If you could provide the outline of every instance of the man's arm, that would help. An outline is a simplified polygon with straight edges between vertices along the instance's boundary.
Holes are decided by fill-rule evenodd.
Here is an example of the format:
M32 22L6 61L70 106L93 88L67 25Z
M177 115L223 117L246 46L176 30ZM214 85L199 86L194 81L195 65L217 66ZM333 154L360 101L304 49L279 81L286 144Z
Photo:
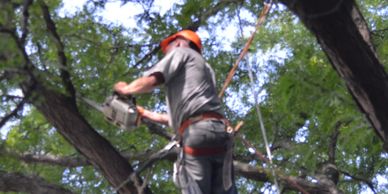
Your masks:
M129 84L128 84L125 82L117 82L114 86L114 90L120 94L125 95L136 94L147 93L153 90L158 84L158 80L156 76L150 75L152 76L141 77L133 81Z
M162 114L154 112L147 110L140 106L137 106L137 109L142 118L146 118L152 121L163 124L168 125L169 119L167 118L169 118L167 114Z
M155 73L149 76L141 77L135 80L128 84L125 82L117 82L114 86L114 90L118 93L124 95L136 94L147 93L151 91L158 85L164 82L163 76L159 73ZM147 110L140 106L137 106L137 109L141 117L146 118L152 121L167 125L169 121L168 116L167 114L162 114L154 112Z

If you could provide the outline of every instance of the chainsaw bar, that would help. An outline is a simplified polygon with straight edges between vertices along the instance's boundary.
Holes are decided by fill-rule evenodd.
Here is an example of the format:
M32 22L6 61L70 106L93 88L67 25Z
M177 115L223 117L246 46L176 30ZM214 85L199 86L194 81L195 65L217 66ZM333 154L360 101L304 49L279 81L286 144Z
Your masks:
M78 95L76 96L88 105L97 110L101 112L105 111L104 110L104 107L100 104L92 100L85 97L83 97Z
M95 109L104 114L106 120L122 129L128 130L132 130L138 126L138 115L135 98L131 96L122 96L115 94L107 97L103 104L100 104L90 99L77 95L77 97L90 106Z

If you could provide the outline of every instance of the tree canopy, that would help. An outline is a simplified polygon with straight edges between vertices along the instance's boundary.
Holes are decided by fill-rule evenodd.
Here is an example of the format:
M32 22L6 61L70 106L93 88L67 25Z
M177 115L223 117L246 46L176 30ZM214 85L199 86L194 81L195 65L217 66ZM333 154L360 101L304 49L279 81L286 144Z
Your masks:
M216 71L218 88L222 87L228 73L250 35L263 5L262 1L222 0L218 1L196 0L179 1L164 13L159 11L154 0L121 0L122 5L131 5L141 9L134 17L136 26L125 26L104 21L100 14L111 1L103 0L87 0L82 8L73 14L63 14L64 1L58 0L1 0L0 5L0 92L1 97L0 114L1 139L0 144L0 192L45 193L115 193L176 193L180 192L172 182L172 163L176 156L176 150L172 150L165 156L159 158L157 153L175 133L168 127L145 121L139 128L129 132L118 128L108 123L101 114L75 96L81 95L101 103L111 93L113 84L118 81L132 81L163 57L159 47L159 41L180 29L193 29L200 34L204 45L203 56ZM234 166L239 193L275 193L274 179L278 180L281 193L388 193L388 107L388 81L386 71L388 63L388 2L383 0L354 1L350 0L309 1L281 0L275 2L266 20L254 38L247 55L241 62L223 98L225 113L234 126L240 121L245 121L236 136L234 152ZM164 93L162 88L150 94L137 96L137 103L154 111L165 111ZM256 97L258 101L273 158L274 177L271 172L256 110ZM133 173L150 159L154 162L139 174ZM249 78L249 70L253 71L253 84Z

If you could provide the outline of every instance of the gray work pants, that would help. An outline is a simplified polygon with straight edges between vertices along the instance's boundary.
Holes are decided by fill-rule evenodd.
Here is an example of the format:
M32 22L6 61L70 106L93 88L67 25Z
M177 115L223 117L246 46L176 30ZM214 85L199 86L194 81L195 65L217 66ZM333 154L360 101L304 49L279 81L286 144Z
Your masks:
M225 153L221 153L216 155L200 156L194 156L182 153L178 162L178 175L179 181L178 185L181 189L183 194L238 194L233 180L233 184L229 189L224 189L223 180L223 166L225 157ZM182 142L184 146L189 146L193 148L203 148L227 146L228 141L231 141L230 136L225 130L225 126L223 122L216 120L203 120L195 123L189 126L185 131L182 138ZM233 168L232 171L232 181L233 179Z

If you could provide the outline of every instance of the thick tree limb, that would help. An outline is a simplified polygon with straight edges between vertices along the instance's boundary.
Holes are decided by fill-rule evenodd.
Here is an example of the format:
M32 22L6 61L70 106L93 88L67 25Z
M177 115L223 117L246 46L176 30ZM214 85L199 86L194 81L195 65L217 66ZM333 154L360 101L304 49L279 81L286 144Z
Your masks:
M335 69L345 82L351 94L361 110L366 116L375 130L376 134L381 138L384 143L384 149L388 151L388 77L382 65L376 56L370 40L370 34L367 25L358 8L354 0L320 0L316 1L302 0L298 1L292 0L279 0L284 4L299 17L305 25L317 38L324 51Z
M250 165L249 164L238 161L234 161L233 164L236 175L239 175L244 177L248 179L264 182L265 182L269 181L269 177L265 171L264 169Z
M8 173L1 171L0 172L0 191L5 192L19 192L37 194L47 193L54 194L72 194L73 192L60 186L49 183L42 178L38 176L27 176L20 173Z
M67 167L74 167L90 165L90 164L84 157L64 156L63 157L51 155L47 154L48 155L37 155L29 153L20 154L15 152L13 152L2 147L0 147L0 155L7 157L14 158L29 164L34 163L38 163L45 164L62 166Z
M131 175L134 171L125 158L103 137L96 132L79 112L74 102L71 98L52 90L50 90L37 83L35 89L36 94L39 94L40 98L33 101L33 104L59 132L61 134L82 154L83 154L94 167L100 170L106 179L113 187L117 187ZM122 187L119 191L121 193L136 193L137 189L134 184L136 182L142 183L142 181L139 177L135 177L130 182ZM152 193L147 187L144 192L146 194Z
M48 154L42 155L38 155L30 153L22 153L22 154L11 151L0 147L0 155L7 157L11 157L29 164L37 163L67 167L71 168L74 167L78 167L83 166L92 165L85 157L79 156L57 156ZM133 161L139 160L140 161L144 161L151 157L154 153L151 151L147 151L143 153L134 154L129 152L120 153L125 159ZM176 153L175 156L176 158ZM168 157L170 156L165 156Z

